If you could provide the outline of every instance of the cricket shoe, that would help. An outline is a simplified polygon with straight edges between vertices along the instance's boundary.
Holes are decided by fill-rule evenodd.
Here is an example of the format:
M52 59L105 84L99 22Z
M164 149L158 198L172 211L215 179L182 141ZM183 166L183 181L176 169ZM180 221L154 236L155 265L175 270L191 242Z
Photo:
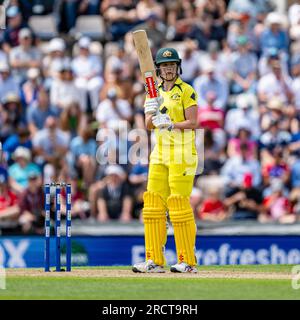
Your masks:
M136 273L164 273L165 271L162 266L158 265L157 265L151 260L147 260L147 261L140 263L134 264L132 268L132 271Z
M195 266L191 266L184 262L180 262L182 263L178 263L172 266L171 265L170 271L176 273L197 273L198 271L196 267Z

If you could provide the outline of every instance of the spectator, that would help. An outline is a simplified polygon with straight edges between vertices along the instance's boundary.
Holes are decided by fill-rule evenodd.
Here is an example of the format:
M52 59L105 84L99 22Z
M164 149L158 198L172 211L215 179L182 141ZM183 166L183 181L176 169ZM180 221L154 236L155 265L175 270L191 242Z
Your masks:
M25 189L20 198L20 216L19 221L22 228L22 232L26 234L40 234L40 235L44 233L44 214L45 216L44 207L44 191L42 187L42 182L41 175L37 172L31 172L28 176L28 187Z
M20 194L28 187L29 176L33 173L40 174L40 169L35 163L31 162L31 153L29 149L19 146L13 154L13 160L16 162L10 166L8 170L11 186L14 191Z
M225 80L218 79L215 75L215 66L211 63L207 63L201 67L204 74L196 78L194 82L194 88L198 95L198 104L199 108L207 106L208 102L207 101L207 93L211 91L215 93L216 97L214 104L216 108L224 110L226 107L228 96L228 86Z
M30 150L32 149L32 144L30 136L30 133L27 127L27 126L22 125L17 128L15 134L10 135L3 145L3 152L5 153L5 157L9 164L12 160L12 155L18 147L23 147Z
M143 159L140 161L132 167L132 168L129 175L129 181L132 187L132 191L134 202L134 217L137 218L141 217L141 211L143 207L143 195L146 190L147 183L148 179L148 166L147 159ZM145 162L146 163L141 162L144 160Z
M37 48L32 45L32 34L29 28L22 28L19 33L19 39L20 45L14 48L10 51L9 58L12 69L14 74L21 84L26 78L26 73L29 68L40 68L41 64L42 56L41 52Z
M182 70L181 79L191 85L195 78L198 74L200 70L199 69L198 65L199 55L195 41L194 41L190 39L186 39L184 43L184 49L181 66Z
M79 131L79 135L72 139L70 146L70 153L71 158L70 159L73 170L82 174L83 180L85 186L90 186L93 181L94 183L94 179L96 172L96 160L97 144L94 137L91 129L85 126Z
M264 54L269 47L274 47L283 52L288 53L289 40L286 32L283 28L283 19L282 15L276 12L271 12L266 16L265 22L266 28L262 33L260 37L260 49Z
M100 59L96 56L91 54L90 51L91 40L87 37L82 37L78 43L79 48L79 52L78 56L73 59L72 64L72 69L74 73L75 79L75 85L79 90L81 95L85 96L83 110L88 110L88 100L90 103L91 109L94 110L97 106L99 102L99 91L103 84L103 80L101 76L102 68Z
M237 156L227 159L221 171L221 175L224 176L229 187L233 188L238 187L242 185L245 174L251 174L251 186L256 187L260 186L261 180L261 171L259 162L255 159L248 159L248 145L243 143L240 147L241 152L240 156Z
M27 27L25 23L23 21L22 15L20 10L17 5L16 7L15 5L9 7L6 12L7 20L7 27L5 31L3 36L4 44L4 51L8 54L12 47L15 47L19 45L19 33L21 29Z
M259 138L261 133L260 122L260 116L258 111L256 107L257 101L255 96L251 94L239 94L236 99L236 104L237 108L229 110L226 115L225 120L225 130L230 137L234 137L237 135L238 131L241 126L247 126L251 131L251 138L255 139Z
M274 159L273 152L274 148L278 146L281 147L285 147L289 144L291 140L291 136L289 132L287 131L281 130L279 127L279 122L275 120L271 122L269 127L267 131L263 133L260 139L260 158L263 165L264 165L268 163L272 163Z
M11 189L8 182L8 174L6 169L2 167L0 167L0 224L2 224L2 222L11 222L12 225L16 226L17 220L19 213L18 198L17 196Z
M165 17L165 9L164 5L155 0L142 0L137 3L136 10L138 19L141 21L146 21L150 16L154 14L159 20L163 20Z
M85 111L84 97L81 96L76 87L74 81L74 75L71 68L71 64L63 64L59 66L59 78L52 81L50 91L50 101L52 105L60 109L61 111L68 107L69 104L74 102L79 103L82 111Z
M95 116L101 127L111 127L110 122L114 122L118 120L121 121L121 120L126 121L131 121L132 117L132 112L129 103L124 99L120 99L118 96L118 92L116 88L111 88L107 93L107 98L98 105Z
M271 47L266 50L266 51L260 58L258 64L258 69L260 77L261 77L267 74L272 73L272 64L275 63L279 63L284 74L288 76L288 67L287 60L282 52L281 52L275 47Z
M262 196L260 191L253 185L252 180L253 174L245 172L243 178L241 185L234 188L230 189L226 193L224 203L226 207L230 210L232 215L232 219L237 220L257 220L261 211L262 203Z
M97 217L100 222L106 222L112 219L118 219L122 222L130 222L132 218L131 214L132 208L132 199L129 191L128 186L125 181L125 173L121 167L117 165L111 165L106 168L105 172L106 178L106 185L100 193L98 200L98 217Z
M66 45L64 40L60 38L54 38L49 41L48 46L48 55L46 55L43 59L43 73L45 77L46 77L48 81L50 87L51 81L52 79L56 79L59 78L59 70L62 65L66 65L70 64L70 58L66 56Z
M206 221L210 221L217 222L224 221L227 217L226 209L220 197L219 190L212 188L208 190L208 197L204 200L198 213L199 220L200 219Z
M289 76L285 75L282 71L280 61L273 61L271 66L272 68L272 72L267 74L261 78L258 83L258 89L257 87L258 95L261 104L265 104L268 100L274 97L278 97L285 104L290 103L293 97L292 90L292 82Z
M56 118L52 116L48 116L45 122L45 128L41 130L36 133L33 139L33 149L35 154L37 155L36 162L41 165L45 164L49 164L53 167L59 167L64 160L64 156L65 157L68 150L69 142L69 134L64 132L58 128L58 124ZM48 166L46 169L52 172Z
M264 211L259 217L259 221L263 223L277 221L281 223L291 223L295 222L296 216L292 212L291 204L288 198L283 195L283 182L279 179L273 179L271 183L271 189L272 193L263 200L263 207Z
M241 36L237 38L238 51L233 53L232 56L233 73L232 78L231 90L233 94L239 94L245 92L254 92L255 88L256 73L257 63L257 59L255 55L249 50L249 44L247 36Z
M275 147L273 151L274 162L273 163L269 163L262 167L262 173L264 184L265 185L269 185L272 180L276 178L277 180L279 179L284 183L282 184L286 184L289 182L290 176L290 170L289 166L284 160L283 153L283 149L280 147Z
M27 108L26 117L31 136L34 137L38 131L43 129L46 120L49 116L58 117L59 113L58 109L50 105L49 101L49 97L47 92L44 87L39 87L37 95L37 100L35 101Z
M0 110L0 140L4 141L11 135L13 134L15 130L20 124L24 124L25 120L22 113L22 109L19 97L14 94L8 94L6 97L2 97L1 101Z
M27 70L26 78L27 76L27 80L21 87L21 100L22 104L26 110L28 105L32 104L35 100L36 101L41 80L40 77L40 70L37 68L31 68Z
M241 145L246 144L247 146L247 159L257 159L257 145L256 141L252 140L251 137L251 131L248 126L245 126L241 125L238 131L237 137L229 139L228 144L227 153L229 157L230 158L241 155Z
M80 1L79 9L78 10L79 14L90 15L97 15L99 14L100 6L100 0L82 0L84 1Z
M13 94L19 97L19 93L20 89L18 84L14 78L10 73L10 68L7 62L3 61L4 62L0 62L0 97L5 97L9 94Z
M133 0L117 0L113 2L108 1L104 1L102 5L102 12L103 16L107 22L108 26L108 31L111 37L111 41L117 41L120 39L129 31L136 25L140 22L138 18L137 13L136 6Z

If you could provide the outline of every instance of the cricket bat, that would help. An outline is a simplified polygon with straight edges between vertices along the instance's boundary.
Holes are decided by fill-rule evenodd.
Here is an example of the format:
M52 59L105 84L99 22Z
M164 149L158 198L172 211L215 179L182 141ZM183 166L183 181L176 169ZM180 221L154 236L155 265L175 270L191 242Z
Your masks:
M146 92L147 98L157 98L159 95L159 91L158 89L156 73L151 52L149 45L148 38L145 30L138 30L133 32L133 38L135 47L137 52L140 68L142 75Z

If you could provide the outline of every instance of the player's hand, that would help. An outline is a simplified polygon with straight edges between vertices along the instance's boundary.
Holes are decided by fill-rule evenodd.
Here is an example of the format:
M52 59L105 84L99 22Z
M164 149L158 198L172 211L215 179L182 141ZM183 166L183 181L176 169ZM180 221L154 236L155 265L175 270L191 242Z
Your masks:
M165 129L172 130L174 127L174 125L169 116L170 115L164 114L159 114L152 117L152 122L155 127L161 129Z
M156 98L152 98L146 99L144 106L144 112L146 115L149 114L156 114L159 109L160 105L163 103L163 99L162 97L158 97Z

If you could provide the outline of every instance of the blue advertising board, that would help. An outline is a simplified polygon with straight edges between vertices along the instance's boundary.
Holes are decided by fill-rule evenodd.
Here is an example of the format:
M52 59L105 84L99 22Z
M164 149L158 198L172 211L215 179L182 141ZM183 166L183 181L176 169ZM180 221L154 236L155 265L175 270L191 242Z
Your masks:
M198 236L196 244L196 254L199 265L217 265L240 264L300 264L300 236ZM72 266L93 266L130 265L144 260L144 240L143 236L74 236L72 239ZM9 267L44 267L44 237L37 236L25 237L21 236L9 237L2 236L0 239L0 266ZM176 256L174 238L169 236L166 248L166 256L168 265L176 262ZM55 238L51 239L51 265L55 266ZM62 242L62 263L65 264L65 244L63 237Z

